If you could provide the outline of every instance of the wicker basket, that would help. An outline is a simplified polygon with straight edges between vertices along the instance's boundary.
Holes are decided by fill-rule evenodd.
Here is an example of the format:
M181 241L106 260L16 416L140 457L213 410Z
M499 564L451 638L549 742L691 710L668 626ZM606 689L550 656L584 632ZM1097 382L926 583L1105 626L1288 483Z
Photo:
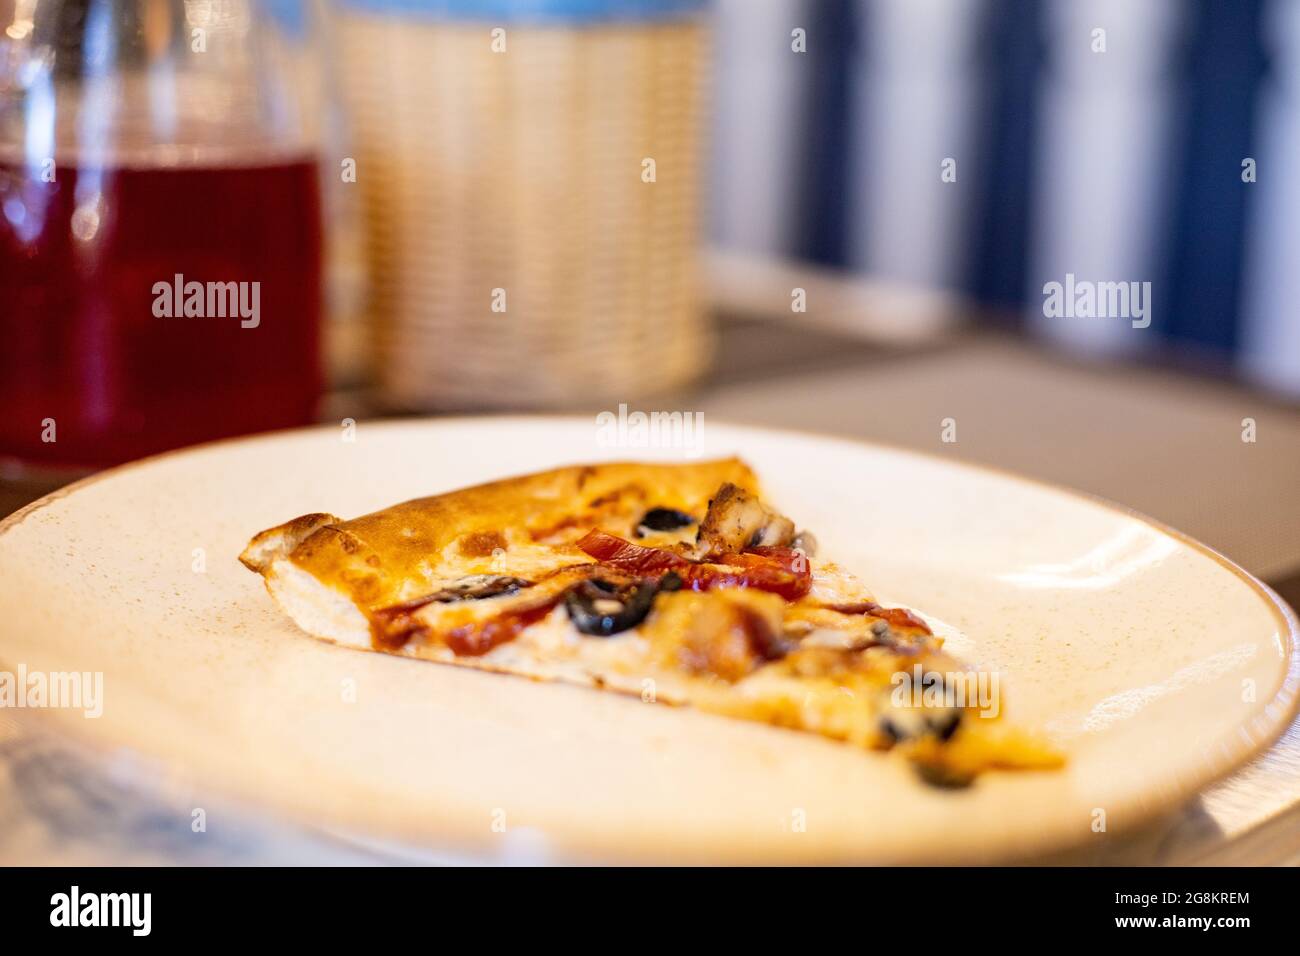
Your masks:
M709 353L699 276L701 127L707 32L699 18L578 25L505 25L506 53L492 51L492 24L438 21L397 14L344 12L341 36L366 228L372 295L369 313L379 394L388 405L406 408L537 408L631 399L678 386L699 373ZM643 159L655 160L655 182L643 182ZM494 290L504 290L505 311L494 311Z

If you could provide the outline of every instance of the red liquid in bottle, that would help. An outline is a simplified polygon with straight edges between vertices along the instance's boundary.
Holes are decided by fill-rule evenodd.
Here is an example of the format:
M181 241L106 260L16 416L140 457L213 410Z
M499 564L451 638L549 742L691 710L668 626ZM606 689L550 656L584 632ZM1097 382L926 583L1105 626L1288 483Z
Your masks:
M54 182L42 182L42 168L0 163L0 455L38 465L102 466L209 439L312 422L320 389L321 239L319 188L315 163L304 161L255 166L148 168L57 167ZM177 274L184 284L203 283L201 315L185 315L186 298L173 302ZM207 294L208 283L247 283ZM171 288L165 299L158 292L160 282Z

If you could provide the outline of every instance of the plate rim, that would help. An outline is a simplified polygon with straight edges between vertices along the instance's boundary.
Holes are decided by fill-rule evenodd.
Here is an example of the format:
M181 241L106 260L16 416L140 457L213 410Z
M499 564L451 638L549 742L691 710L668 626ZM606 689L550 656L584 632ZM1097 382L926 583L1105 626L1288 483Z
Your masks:
M889 442L854 437L816 429L798 429L732 421L724 418L712 423L725 429L802 440L813 439L854 449L875 449L993 476L1045 490L1139 522L1201 554L1243 582L1267 606L1287 647L1285 670L1279 688L1251 720L1235 726L1251 730L1249 743L1242 743L1242 733L1234 733L1206 754L1205 771L1196 782L1185 782L1182 777L1156 795L1130 800L1117 833L1132 833L1184 805L1274 746L1300 713L1300 615L1269 586L1222 553L1198 539L1140 511L1109 498L986 463L957 459ZM0 520L0 540L32 514L91 485L176 456L197 453L232 444L253 444L333 429L338 426L328 422L222 438L168 450L106 468L47 493ZM477 424L501 426L574 425L591 423L591 416L559 413L476 414L395 416L359 419L356 424L367 427L470 426ZM110 745L91 734L77 733L69 725L58 728L98 756L105 756ZM1030 858L1075 847L1078 841L1051 841L1028 849ZM337 834L338 826L303 816L294 822L328 836ZM256 801L241 800L254 813L259 809ZM1023 858L1023 851L1006 853L1007 859Z

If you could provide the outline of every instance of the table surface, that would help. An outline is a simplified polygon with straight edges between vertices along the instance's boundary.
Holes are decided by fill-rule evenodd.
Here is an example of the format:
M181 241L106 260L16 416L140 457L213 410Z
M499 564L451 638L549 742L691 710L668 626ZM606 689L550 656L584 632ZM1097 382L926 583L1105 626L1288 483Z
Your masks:
M792 329L779 323L749 319L724 322L718 365L706 388L659 399L653 407L697 410L714 419L805 429L895 444L1004 468L1101 495L1158 518L1219 549L1297 604L1300 598L1300 409L1239 387L1169 371L1072 363L1000 334L957 332L927 343L883 344L833 330ZM212 826L196 834L185 794L142 784L127 758L111 767L92 761L73 742L47 735L38 720L0 712L0 863L373 863L441 859L327 834L232 807L206 808ZM1183 808L1137 832L1099 836L1093 844L1040 862L1147 864L1300 864L1300 722L1269 751ZM0 482L0 515L48 489L45 485ZM362 417L370 411L362 394L342 392L332 397L326 418ZM956 421L957 442L944 444L939 434L944 418ZM1256 420L1257 442L1241 442L1243 418Z

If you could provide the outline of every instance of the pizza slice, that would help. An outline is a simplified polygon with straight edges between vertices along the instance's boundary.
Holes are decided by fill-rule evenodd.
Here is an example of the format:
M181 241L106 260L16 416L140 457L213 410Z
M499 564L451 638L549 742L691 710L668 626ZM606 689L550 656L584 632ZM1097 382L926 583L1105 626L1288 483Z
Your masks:
M852 574L817 555L814 537L764 501L751 468L736 458L685 464L610 463L560 468L403 503L350 521L316 512L255 535L241 557L288 615L308 634L345 645L543 680L557 680L814 733L862 747L903 753L932 784L964 785L986 768L1051 768L1062 762L1053 748L1002 719L1000 702L972 692L990 685L945 652L929 621L911 610L882 607Z

